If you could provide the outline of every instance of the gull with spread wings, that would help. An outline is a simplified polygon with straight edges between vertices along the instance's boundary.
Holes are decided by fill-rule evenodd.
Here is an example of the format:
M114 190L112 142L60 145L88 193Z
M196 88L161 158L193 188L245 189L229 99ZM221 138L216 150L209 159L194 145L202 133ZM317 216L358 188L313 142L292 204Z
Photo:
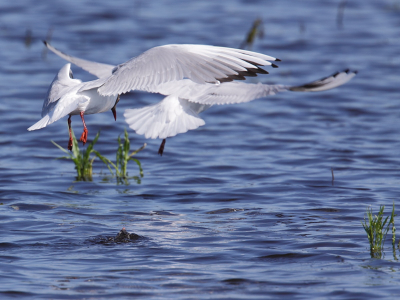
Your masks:
M32 130L41 129L63 117L69 115L68 122L70 134L68 149L72 150L71 121L71 115L80 115L83 123L84 130L80 139L85 145L88 133L83 115L103 112L111 109L116 119L116 104L118 103L120 94L135 90L139 90L158 93L161 85L168 83L179 83L185 78L200 85L209 84L218 84L238 79L243 79L247 76L255 76L259 73L268 74L261 66L278 67L269 61L279 61L279 59L266 55L244 50L203 45L168 45L155 47L130 60L117 66L88 61L64 54L45 42L46 46L53 52L98 77L100 79L84 82L73 78L69 63L65 65L59 72L51 84L42 108L42 119L27 129ZM182 129L177 129L176 135Z
M42 128L69 114L68 124L71 125L71 115L80 115L85 129L80 140L86 142L87 136L84 115L98 113L111 110L116 118L115 109L121 94L134 90L139 90L161 94L167 96L157 104L135 109L127 109L124 114L129 127L147 138L162 139L158 154L163 155L166 138L195 129L205 124L204 120L199 117L200 113L214 105L230 104L247 102L283 91L299 91L306 92L323 91L337 87L349 81L357 73L347 70L336 73L328 77L306 84L298 86L255 84L233 81L268 73L259 66L278 66L269 61L281 61L271 56L244 50L202 45L168 45L153 48L122 64L116 66L94 62L67 55L45 42L47 48L62 58L98 77L99 79L82 83L79 79L73 79L69 63L62 68L51 85L42 110L42 119L27 130L34 130Z

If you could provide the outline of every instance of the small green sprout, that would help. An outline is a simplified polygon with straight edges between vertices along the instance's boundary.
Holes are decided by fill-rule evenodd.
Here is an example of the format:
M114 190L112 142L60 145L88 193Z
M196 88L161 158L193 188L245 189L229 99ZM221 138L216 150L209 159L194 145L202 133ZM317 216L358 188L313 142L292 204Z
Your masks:
M145 144L140 148L130 153L130 143L126 129L125 132L125 139L123 144L120 137L118 137L118 143L119 145L116 154L116 165L110 160L102 155L97 151L93 149L93 148L99 137L100 132L97 133L94 139L85 150L80 150L78 143L73 131L71 129L73 147L71 152L52 141L52 143L68 155L58 159L71 159L75 164L75 168L77 171L77 175L76 179L79 181L92 181L92 168L94 159L97 157L107 166L112 176L114 176L113 167L115 171L115 175L119 183L123 181L128 184L127 178L128 180L127 166L129 160L135 161L139 168L140 177L143 177L143 170L140 161L137 159L132 157L147 146ZM140 184L140 178L133 177ZM95 156L91 157L92 152Z
M70 159L74 162L77 173L77 181L92 181L92 167L95 156L91 158L90 156L92 152L95 153L95 151L93 148L99 137L100 132L97 133L94 139L88 146L85 150L80 150L79 147L78 142L76 138L71 128L72 141L73 143L72 151L71 152L65 149L53 141L50 141L69 156L59 157L61 158Z
M393 207L392 212L389 220L389 215L384 219L383 215L385 206L381 206L378 214L373 217L372 208L367 208L366 214L368 218L368 222L364 217L364 224L362 221L362 224L367 235L370 245L371 257L376 258L382 258L382 252L386 236L390 228L390 225L392 225L392 243L394 249L395 241L395 228L394 224L395 210L395 206L393 202Z
M258 18L253 22L253 24L251 28L247 34L245 39L238 48L251 50L253 44L257 36L259 39L263 38L264 34L262 19Z
M125 128L124 140L123 144L120 137L118 137L118 143L119 145L116 154L116 161L115 165L111 160L99 154L96 150L93 150L97 157L103 161L107 166L111 174L114 175L114 173L111 167L114 167L115 175L119 181L122 179L128 179L127 167L130 160L135 161L139 168L140 177L143 177L143 170L141 164L139 160L132 157L133 156L145 148L147 146L146 142L143 146L129 154L130 150L130 143L128 133Z

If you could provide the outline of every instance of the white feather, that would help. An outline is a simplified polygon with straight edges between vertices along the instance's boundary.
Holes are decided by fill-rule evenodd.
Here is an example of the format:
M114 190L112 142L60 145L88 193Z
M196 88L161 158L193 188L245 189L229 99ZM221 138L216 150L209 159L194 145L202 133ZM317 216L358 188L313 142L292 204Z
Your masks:
M145 135L145 137L154 139L157 138L163 139L169 137L195 129L205 124L204 120L198 116L196 110L197 106L183 99L173 96L168 96L158 103L157 104L137 109L126 109L124 115L125 119L131 129L135 130L137 134Z
M28 131L31 131L40 129L46 127L49 123L50 117L49 115L45 115L43 118L36 123L30 127L29 126Z

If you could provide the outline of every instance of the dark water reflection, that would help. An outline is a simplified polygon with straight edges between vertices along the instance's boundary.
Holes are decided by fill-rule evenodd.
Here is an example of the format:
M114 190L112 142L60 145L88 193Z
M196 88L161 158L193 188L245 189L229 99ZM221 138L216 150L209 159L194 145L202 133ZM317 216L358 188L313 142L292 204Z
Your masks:
M181 1L66 1L40 2L24 1L1 3L0 17L0 112L1 116L0 137L1 152L0 169L0 298L53 299L162 299L292 299L315 298L328 299L399 298L399 264L387 240L384 259L371 259L365 234L360 223L369 204L375 212L381 203L389 207L400 196L399 143L399 8L397 1L346 1L342 29L337 28L336 17L339 1L205 1L189 3ZM93 182L76 182L72 161L54 159L63 155L49 140L66 147L67 133L66 119L37 132L26 132L27 128L38 120L43 98L52 79L64 62L48 52L42 59L43 47L41 40L51 33L53 44L66 52L83 58L117 64L154 46L170 43L196 43L238 47L256 17L263 18L265 37L255 43L253 50L282 58L279 68L256 80L297 85L349 67L360 71L359 75L340 89L315 94L287 93L241 105L214 107L204 114L206 126L168 140L163 157L156 155L159 143L130 133L132 149L148 143L147 148L138 154L145 174L140 183L118 184L99 161L95 161ZM135 92L125 96L120 103L117 122L113 122L111 112L88 117L89 139L102 130L96 149L113 160L118 137L126 127L122 114L124 109L154 103L162 98L157 95ZM142 238L128 243L102 243L106 238L113 237L124 227ZM90 75L73 67L75 77L90 81ZM129 176L139 176L137 165L131 163ZM73 127L80 130L80 119L74 118ZM30 44L25 44L28 30Z

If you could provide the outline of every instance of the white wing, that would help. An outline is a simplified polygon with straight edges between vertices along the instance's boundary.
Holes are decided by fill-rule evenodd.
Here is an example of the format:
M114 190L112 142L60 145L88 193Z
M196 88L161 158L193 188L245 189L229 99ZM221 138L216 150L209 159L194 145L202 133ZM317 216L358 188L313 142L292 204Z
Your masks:
M227 82L219 84L198 84L189 80L181 80L183 81L164 83L158 87L158 92L165 95L174 95L194 103L210 105L216 105L240 103L248 102L255 99L275 94L282 91L286 91L289 87L282 85L268 85L259 83L257 84L253 84L241 82Z
M247 76L256 76L257 73L268 73L257 66L271 65L276 68L277 66L268 61L279 61L278 59L266 55L244 50L220 47L201 45L166 45L153 48L134 58L120 65L114 70L112 75L99 90L99 93L103 95L115 95L128 92L136 89L151 92L157 92L157 86L165 82L181 80L187 77L197 83L203 84L209 82L218 82L231 81L235 79L243 79Z
M47 114L43 116L43 118L36 123L30 127L29 126L28 131L37 130L43 128L52 123L71 113L73 111L78 108L79 105L88 100L84 97L75 97L68 99L68 101L58 102Z
M215 105L242 103L248 102L253 100L275 94L279 92L286 91L287 87L283 85L269 85L260 83L256 84L252 84L240 82L228 82L222 84L219 86L213 86L203 93L200 93L193 97L189 98L189 101L202 104Z
M107 78L108 77L104 77L91 81L83 82L80 86L79 92L87 91L88 90L93 89L97 89L98 88L106 82Z
M70 62L92 74L98 77L99 78L108 77L112 75L112 72L115 67L116 66L95 62L86 60L71 56L64 53L55 48L45 41L44 42L45 46L51 51L60 57Z
M210 105L216 105L240 103L248 102L253 100L271 95L288 90L293 91L311 92L328 90L344 84L353 78L358 73L347 70L345 71L336 73L331 76L304 85L298 86L272 85L262 84L252 84L241 82L229 82L218 84L206 84L200 85L188 80L183 80L179 82L171 82L162 84L158 88L158 92L162 94L169 95L173 94L179 97L195 103Z
M304 85L298 86L289 87L289 90L293 91L306 92L310 92L323 91L335 88L344 84L351 80L357 73L357 71L351 71L347 69L346 71L338 72L330 76L324 78Z
M71 64L69 63L62 67L54 79L50 86L42 108L42 117L44 117L54 106L58 100L70 90L74 87L82 83L80 79L72 79L72 72L70 68Z
M143 135L147 138L158 138L163 139L169 137L195 129L205 124L204 120L197 115L197 111L203 107L194 103L192 103L174 96L168 96L158 103L157 104L137 109L126 109L124 115L125 119L131 129L135 130L137 134Z

